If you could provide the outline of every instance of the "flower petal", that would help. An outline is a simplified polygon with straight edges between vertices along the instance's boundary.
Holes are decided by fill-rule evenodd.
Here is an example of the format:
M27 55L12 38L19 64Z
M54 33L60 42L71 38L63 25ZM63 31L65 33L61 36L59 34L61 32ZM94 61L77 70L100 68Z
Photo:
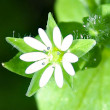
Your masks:
M39 28L38 31L40 37L46 46L51 48L52 46L52 45L45 31L41 28Z
M42 87L46 85L52 75L52 74L54 70L53 65L50 66L45 70L40 79L39 86Z
M56 64L58 65L55 65L55 79L56 83L60 89L63 85L63 75L62 70L60 66L61 65Z
M26 53L21 55L20 58L20 59L24 61L29 62L40 60L48 57L47 56L47 55L41 52L29 52L31 53Z
M26 43L33 48L37 50L38 50L42 51L47 49L47 47L39 41L37 39L30 37L24 37L24 39L25 43Z
M66 36L63 41L61 46L61 50L64 51L66 51L71 45L73 41L73 37L70 33L70 35Z
M27 68L25 72L26 74L30 74L35 72L38 71L43 68L47 65L48 61L49 60L45 59L40 61L39 61L32 64Z
M61 62L63 63L63 66L66 72L72 76L75 75L75 72L73 67L71 63L65 61Z
M61 47L61 36L62 36L59 28L57 27L55 27L53 31L53 39L54 43L56 46L56 47L60 49Z
M69 62L73 63L78 61L78 57L75 55L71 53L65 53L63 57L64 60Z

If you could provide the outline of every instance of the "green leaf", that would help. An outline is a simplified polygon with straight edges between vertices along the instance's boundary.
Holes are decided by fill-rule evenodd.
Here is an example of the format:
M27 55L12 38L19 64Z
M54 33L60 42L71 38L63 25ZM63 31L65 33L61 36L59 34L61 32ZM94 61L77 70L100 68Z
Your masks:
M55 10L57 18L59 22L70 22L74 21L78 22L82 22L82 18L88 16L89 16L88 10L86 8L83 4L83 3L80 2L80 0L57 0L55 4Z
M70 34L74 35L73 36L73 39L81 39L83 36L83 38L87 37L88 33L86 33L85 29L81 23L73 22L60 22L58 25L61 31L63 37L65 37Z
M102 14L104 16L108 15L109 14L110 16L110 4L105 4L101 6Z
M28 88L28 90L26 94L26 96L30 97L36 93L37 91L38 89L39 91L40 85L39 87L39 83L41 76L45 70L49 65L46 66L42 69L35 73L34 74L32 79Z
M52 43L53 44L54 44L53 41L53 31L54 27L58 26L57 25L51 13L48 14L48 19L46 28L46 32L49 38Z
M26 44L22 38L18 38L8 37L6 39L7 42L20 51L20 52L25 53L34 51L38 51L32 48L28 45Z
M25 74L26 67L27 68L30 64L30 63L22 61L23 60L19 60L21 59L19 58L22 53L20 51L18 54L9 61L4 63L2 63L3 67L4 67L12 72L13 72L22 76L29 77L30 78L34 75L32 74Z
M69 49L70 52L73 53L78 56L79 59L81 57L94 47L96 45L96 41L92 39L77 39L79 40L74 40L70 48Z
M103 56L102 61L98 67L97 68L89 69L82 71L77 72L73 79L73 89L69 88L67 84L64 84L63 88L59 88L53 83L55 82L51 82L44 88L40 89L38 93L36 94L35 99L36 99L39 110L60 110L109 110L110 108L110 49L108 52L108 50L103 52Z
M97 46L95 46L95 47L82 57L79 59L78 64L80 66L82 66L82 69L86 68L90 67L88 68L93 67L94 67L98 66L101 60L101 49ZM83 63L83 65L80 64ZM81 61L80 62L80 60L81 60Z

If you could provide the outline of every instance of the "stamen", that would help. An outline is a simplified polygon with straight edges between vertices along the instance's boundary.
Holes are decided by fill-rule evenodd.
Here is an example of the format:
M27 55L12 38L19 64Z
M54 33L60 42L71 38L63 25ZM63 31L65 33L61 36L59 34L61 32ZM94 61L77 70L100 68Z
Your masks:
M43 62L42 65L45 65L45 62Z
M43 50L44 53L46 53L46 50Z
M50 47L47 47L47 50L50 50Z
M61 54L58 50L57 53L57 55L60 55Z
M52 68L55 68L53 65Z

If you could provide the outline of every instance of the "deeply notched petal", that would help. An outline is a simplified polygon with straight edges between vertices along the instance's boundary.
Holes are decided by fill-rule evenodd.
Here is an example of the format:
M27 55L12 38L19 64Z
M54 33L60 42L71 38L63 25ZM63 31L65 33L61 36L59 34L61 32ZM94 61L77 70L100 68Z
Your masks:
M55 78L56 83L60 89L63 85L63 75L62 70L60 65L56 64L55 69L55 74L54 72Z
M48 67L44 72L41 77L39 83L40 88L41 87L45 86L51 77L54 70L53 66L52 65Z
M26 74L30 74L38 71L43 68L47 65L48 61L47 59L43 59L45 60L41 60L32 64L27 68L25 72Z
M73 41L73 37L70 33L70 35L66 36L63 41L61 46L61 50L64 51L66 51L71 45Z
M71 63L63 60L63 62L62 63L65 70L68 74L72 76L75 75L75 71Z
M63 57L64 60L69 62L74 63L78 61L78 57L74 54L70 53L65 53Z
M24 42L26 43L33 48L37 50L42 51L46 50L48 48L46 46L36 39L31 37L24 37Z
M53 39L54 43L56 46L56 47L60 49L61 47L61 36L62 36L59 28L57 27L56 26L53 30Z
M26 53L21 55L20 58L20 59L24 61L29 62L40 60L48 57L47 56L47 55L41 52L29 52L31 53Z
M40 37L46 46L51 48L52 46L51 42L48 37L45 31L41 28L39 28L38 31Z

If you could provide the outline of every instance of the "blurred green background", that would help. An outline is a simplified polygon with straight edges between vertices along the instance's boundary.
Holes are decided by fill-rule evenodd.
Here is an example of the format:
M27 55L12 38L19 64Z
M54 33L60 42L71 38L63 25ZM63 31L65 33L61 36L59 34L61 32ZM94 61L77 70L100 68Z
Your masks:
M7 43L5 39L7 37L12 37L14 31L14 37L20 37L20 38L25 36L28 35L36 36L38 27L41 27L45 29L46 24L48 15L48 12L52 12L53 14L53 6L55 1L53 0L0 0L0 64L3 62L5 62L12 58L17 52L17 50ZM35 102L34 97L29 98L25 96L29 83L30 83L30 79L22 77L7 70L0 65L0 110L36 110L36 106Z

